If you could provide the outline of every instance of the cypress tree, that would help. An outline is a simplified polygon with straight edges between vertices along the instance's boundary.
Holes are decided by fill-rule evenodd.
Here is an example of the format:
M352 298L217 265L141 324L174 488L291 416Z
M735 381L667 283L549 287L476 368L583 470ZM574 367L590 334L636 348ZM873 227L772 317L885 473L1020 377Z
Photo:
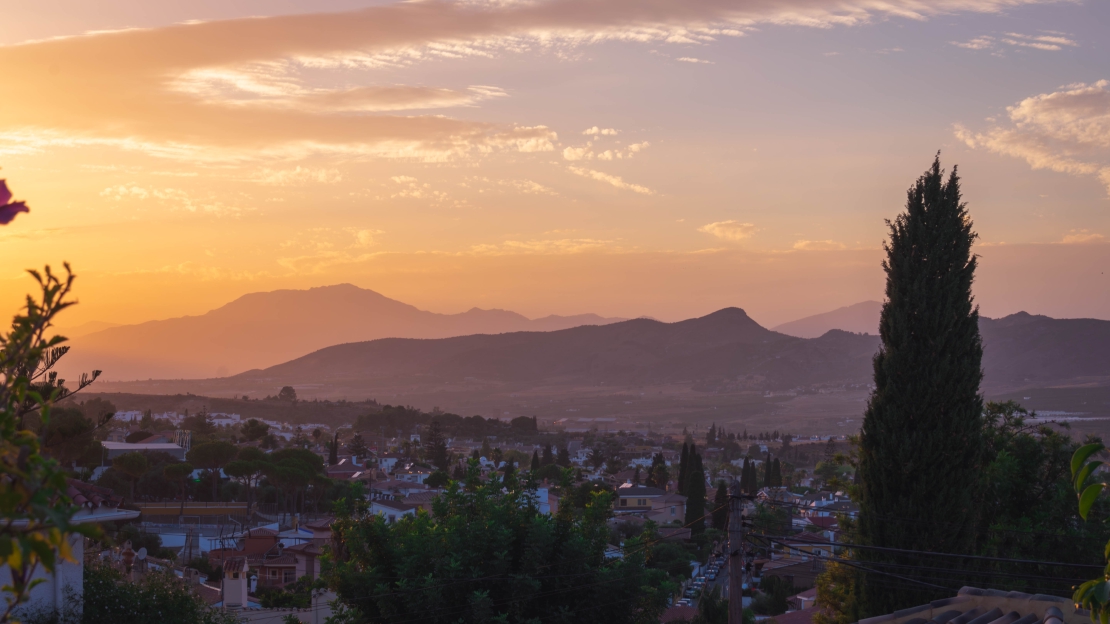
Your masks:
M532 472L537 471L540 467L540 459L538 450L534 450L533 455L531 460L530 469Z
M764 467L762 481L762 487L771 487L771 473L772 463L771 454L767 453L763 466Z
M684 525L690 528L693 534L699 534L705 531L706 495L705 476L700 456L692 448L689 459L690 466L688 473L686 512Z
M678 494L685 495L685 487L688 474L689 454L689 449L688 444L684 443L681 451L679 471L677 481L676 490Z
M714 508L712 513L713 527L719 530L726 530L728 521L728 511L729 496L725 480L720 480L718 485L714 500Z
M770 485L773 487L782 487L782 481L780 458L775 458L772 464L770 475Z
M980 393L982 346L971 288L977 262L970 249L976 237L965 205L962 201L955 167L946 182L937 156L931 168L909 189L905 212L889 223L890 240L885 246L886 297L880 319L881 346L873 361L874 385L861 430L858 478L860 485L859 539L861 544L920 551L972 553L983 442L982 397ZM890 584L882 578L863 575L858 600L861 618L885 614L941 596L932 590L908 584ZM856 554L862 563L940 566L959 566L959 558L932 558L862 549ZM913 524L897 520L912 517Z
M541 458L541 465L545 466L550 465L555 463L555 458L553 453L552 444L546 444L543 450Z

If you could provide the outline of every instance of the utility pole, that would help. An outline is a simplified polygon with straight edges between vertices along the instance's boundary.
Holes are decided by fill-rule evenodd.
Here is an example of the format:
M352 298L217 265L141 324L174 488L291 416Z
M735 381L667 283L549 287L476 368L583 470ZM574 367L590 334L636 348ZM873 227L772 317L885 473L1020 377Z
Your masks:
M729 556L728 560L729 584L728 624L743 624L743 580L745 569L744 554L745 548L744 544L742 510L743 504L739 482L734 479L729 489L729 509L728 530Z

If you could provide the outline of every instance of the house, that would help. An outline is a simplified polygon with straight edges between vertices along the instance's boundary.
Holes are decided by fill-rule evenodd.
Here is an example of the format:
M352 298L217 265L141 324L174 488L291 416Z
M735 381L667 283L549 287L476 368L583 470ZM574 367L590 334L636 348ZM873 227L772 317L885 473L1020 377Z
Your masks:
M164 452L171 455L176 459L184 461L185 457L185 449L177 444L167 442L143 444L137 443L115 442L104 441L102 444L106 452L108 460L130 452Z
M79 534L70 537L70 546L74 562L58 561L53 574L46 574L41 567L36 568L31 581L42 580L29 593L28 602L19 608L19 612L28 614L43 611L63 612L69 594L79 601L83 594L84 538ZM112 490L72 479L67 479L67 494L78 508L72 520L76 524L89 524L136 519L141 512L118 508L124 498L115 495ZM11 584L10 568L6 565L0 568L0 586Z
M620 486L617 490L618 501L616 507L616 513L640 513L652 510L652 500L666 496L667 492L661 489L652 487L635 485L626 483Z
M389 480L374 482L371 486L368 495L370 499L394 498L398 497L402 498L415 493L427 491L428 487L423 484L397 480Z
M370 512L385 518L386 522L392 524L402 517L407 516L415 516L418 507L398 501L380 499L378 500L372 500Z
M903 624L913 621L956 621L963 622L976 621L987 622L1000 620L1019 624L1083 624L1091 622L1087 612L1076 608L1072 601L1066 598L1040 594L1034 595L1021 592L1007 592L999 590L983 589L966 586L959 590L957 596L938 600L925 604L900 610L894 613L860 620L859 624ZM781 622L782 616L776 616L776 621Z
M377 459L379 469L387 473L391 472L400 461L402 457L398 454L394 453L387 453L379 456Z
M364 470L363 466L356 464L352 458L344 458L334 465L328 466L326 470L328 478L344 480Z
M395 469L392 474L393 479L407 482L424 484L423 483L434 471L430 469L417 467L413 465L408 465L403 468Z

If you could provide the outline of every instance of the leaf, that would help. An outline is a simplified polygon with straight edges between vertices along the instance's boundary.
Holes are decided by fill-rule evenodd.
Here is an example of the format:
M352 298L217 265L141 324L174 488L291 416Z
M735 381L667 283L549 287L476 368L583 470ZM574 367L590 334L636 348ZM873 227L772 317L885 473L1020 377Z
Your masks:
M1091 485L1084 489L1079 498L1079 512L1082 518L1086 520L1089 512L1105 485L1101 483L1091 484Z
M1100 466L1103 463L1099 461L1092 461L1084 465L1080 470L1078 474L1074 475L1073 482L1073 486L1077 493L1081 491L1084 485L1087 481L1092 472Z
M1082 465L1092 455L1105 449L1104 445L1100 443L1091 443L1077 449L1073 455L1071 462L1071 473L1074 477Z

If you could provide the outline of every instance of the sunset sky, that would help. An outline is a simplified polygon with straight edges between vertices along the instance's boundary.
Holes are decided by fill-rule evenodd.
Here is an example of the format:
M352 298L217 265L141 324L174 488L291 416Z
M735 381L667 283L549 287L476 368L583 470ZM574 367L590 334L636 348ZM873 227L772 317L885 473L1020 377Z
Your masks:
M14 311L31 284L22 269L69 260L79 275L79 306L62 319L64 326L95 320L129 323L204 312L248 292L349 282L438 313L499 306L532 316L589 312L678 320L734 304L767 326L881 296L883 223L901 210L907 188L940 149L943 166L958 164L980 241L981 269L976 292L984 314L1032 313L1110 318L1110 100L1110 3L1102 1L934 0L460 0L455 2L239 1L47 1L3 4L0 26L0 175L32 210L0 230L0 307Z

